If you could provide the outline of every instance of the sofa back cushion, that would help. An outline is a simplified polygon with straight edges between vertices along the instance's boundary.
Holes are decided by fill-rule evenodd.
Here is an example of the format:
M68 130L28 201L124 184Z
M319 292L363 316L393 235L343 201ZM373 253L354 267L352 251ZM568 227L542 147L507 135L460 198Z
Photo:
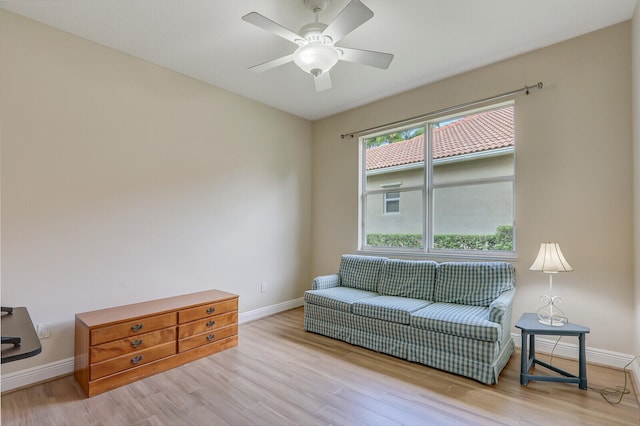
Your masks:
M515 283L515 268L507 262L447 262L439 264L436 273L436 280L434 298L436 302L453 303L488 307L502 292L513 288Z
M389 259L384 262L382 268L378 293L385 295L413 298L432 301L435 284L435 276L437 263L432 261L413 261L407 260Z
M361 256L353 255L343 255L338 272L340 276L342 286L375 292L377 292L378 288L380 272L382 266L386 258L380 257Z

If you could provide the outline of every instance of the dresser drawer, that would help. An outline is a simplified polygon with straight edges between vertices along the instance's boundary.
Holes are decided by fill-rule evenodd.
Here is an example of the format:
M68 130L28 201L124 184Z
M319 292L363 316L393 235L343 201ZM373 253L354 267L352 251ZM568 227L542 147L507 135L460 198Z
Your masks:
M171 342L175 342L176 336L176 326L171 327L139 335L124 339L106 343L100 345L94 346L90 348L90 363L92 364L146 349L165 343Z
M184 352L194 348L208 344L236 335L238 330L237 324L228 326L209 332L204 333L185 339L178 341L178 352Z
M178 328L178 338L183 339L202 333L215 330L238 322L238 314L236 310L222 315L216 315L212 317L179 325Z
M193 308L178 311L178 322L181 324L192 321L202 319L221 314L233 311L237 311L238 307L237 299L233 299L231 300L223 301L204 305Z
M170 313L142 318L134 321L130 321L110 326L98 328L91 330L91 345L96 345L124 338L143 334L152 331L176 325L176 313Z
M115 373L151 362L172 355L176 354L175 342L169 342L140 351L125 355L106 361L94 364L90 366L90 372L91 380L93 380Z

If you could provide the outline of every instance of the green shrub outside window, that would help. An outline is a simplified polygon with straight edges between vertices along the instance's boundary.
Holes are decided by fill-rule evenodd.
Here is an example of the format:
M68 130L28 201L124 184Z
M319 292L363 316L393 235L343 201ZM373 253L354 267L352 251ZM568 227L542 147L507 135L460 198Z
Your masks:
M434 249L469 250L492 251L511 251L513 248L513 231L512 226L505 225L498 227L495 234L483 235L434 234ZM367 245L377 247L416 248L422 248L422 234L367 234Z

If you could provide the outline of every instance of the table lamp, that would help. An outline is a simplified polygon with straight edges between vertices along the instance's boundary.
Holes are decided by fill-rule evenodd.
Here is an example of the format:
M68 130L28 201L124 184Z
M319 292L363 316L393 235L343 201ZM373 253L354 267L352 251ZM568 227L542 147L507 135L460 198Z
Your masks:
M552 291L552 278L554 274L561 272L569 272L574 270L564 257L558 243L550 242L541 244L539 252L534 262L530 268L533 271L540 271L549 274L549 294L541 297L541 300L547 303L537 311L539 322L546 325L555 326L562 326L568 321L563 313L556 305L562 302L558 296L553 296Z

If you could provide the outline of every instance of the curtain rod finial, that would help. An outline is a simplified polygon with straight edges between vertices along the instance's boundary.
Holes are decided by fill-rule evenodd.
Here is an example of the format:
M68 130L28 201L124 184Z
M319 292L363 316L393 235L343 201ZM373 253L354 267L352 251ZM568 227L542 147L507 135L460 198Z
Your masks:
M535 86L526 86L526 84L524 88L526 96L527 95L531 94L530 93L529 89L533 88L542 89L543 85L543 83L542 82L538 82Z

